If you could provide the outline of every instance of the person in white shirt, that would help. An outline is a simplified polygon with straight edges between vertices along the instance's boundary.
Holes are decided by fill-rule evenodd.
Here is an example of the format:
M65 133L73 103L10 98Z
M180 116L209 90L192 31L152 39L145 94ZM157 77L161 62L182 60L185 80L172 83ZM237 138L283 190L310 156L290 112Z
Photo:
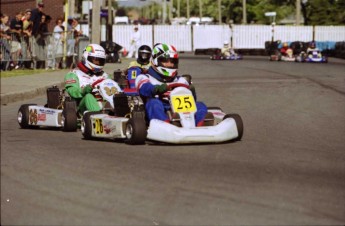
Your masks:
M132 33L130 42L131 44L127 58L132 58L135 53L135 58L138 58L138 49L141 45L141 34L138 27L136 25L134 28L134 32Z

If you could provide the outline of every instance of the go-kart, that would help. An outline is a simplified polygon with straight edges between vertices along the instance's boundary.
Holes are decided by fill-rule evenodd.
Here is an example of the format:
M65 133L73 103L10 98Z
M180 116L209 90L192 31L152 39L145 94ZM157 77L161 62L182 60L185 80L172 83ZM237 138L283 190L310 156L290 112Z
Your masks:
M282 54L279 50L273 51L273 52L270 56L270 61L287 61L292 62L296 61L296 57L293 55L293 51L290 47L289 50L288 48L285 54Z
M210 56L210 59L213 60L242 60L243 58L243 56L239 54L231 54L230 56L214 55Z
M129 144L141 144L145 143L147 131L146 127L144 107L140 97L136 94L130 92L126 93L126 90L122 90L118 83L110 79L105 79L98 82L95 87L99 92L105 102L102 103L102 110L98 112L85 112L82 118L81 125L81 131L84 139L94 139L99 138L104 139L122 139Z
M204 121L205 126L197 127L196 125L194 116L197 110L195 101L191 91L189 89L188 85L177 83L169 84L169 87L172 91L167 92L164 97L171 105L171 109L167 113L170 119L171 123L169 123L156 119L152 119L149 123L147 134L147 139L167 143L181 144L188 143L215 143L226 142L232 140L241 140L243 133L243 123L241 117L237 114L225 114L219 107L208 108L208 113Z
M68 132L73 131L77 131L78 118L77 117L77 107L76 102L72 100L64 89L60 89L56 86L47 89L47 104L42 106L35 104L25 104L21 105L18 111L17 118L19 124L21 128L25 129L29 129L41 127L62 128L62 130Z
M322 55L321 51L317 49L318 50L309 51L308 53L302 52L301 53L296 59L296 62L303 62L320 63L326 63L328 62L328 58L327 57Z

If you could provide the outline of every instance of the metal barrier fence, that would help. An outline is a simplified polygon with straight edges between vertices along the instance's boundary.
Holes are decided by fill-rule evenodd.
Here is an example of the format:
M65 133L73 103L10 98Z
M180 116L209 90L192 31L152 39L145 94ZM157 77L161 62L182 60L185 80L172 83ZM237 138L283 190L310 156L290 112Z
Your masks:
M251 25L233 25L230 29L230 25L197 25L141 25L139 29L141 33L141 43L151 46L155 43L164 42L172 44L180 51L195 51L196 49L221 48L225 40L232 40L234 49L265 49L265 42L274 39L284 42L301 41L306 42L314 40L321 42L327 41L336 42L340 42L345 41L345 26L291 26ZM129 50L130 47L130 36L133 31L134 25L113 25L113 41ZM106 28L102 25L101 32L101 40L105 41Z
M67 32L63 33L46 33L35 37L21 36L14 34L10 34L10 39L0 38L1 68L3 70L9 70L20 67L27 68L43 68L50 69L64 68L76 63L77 59L80 54L78 50L84 46L80 47L80 37L74 37L73 33Z

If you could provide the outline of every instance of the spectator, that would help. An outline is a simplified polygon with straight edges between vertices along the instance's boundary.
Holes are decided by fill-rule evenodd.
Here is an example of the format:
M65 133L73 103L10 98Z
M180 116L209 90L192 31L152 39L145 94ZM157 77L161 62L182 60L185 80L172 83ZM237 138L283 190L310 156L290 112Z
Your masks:
M0 34L1 54L1 70L7 70L9 63L11 59L10 54L10 43L11 39L10 32L10 27L8 26L9 16L5 14L3 14L1 15Z
M63 56L63 50L64 34L64 30L65 30L64 26L62 26L63 21L62 18L58 18L56 21L56 25L54 28L53 32L54 42L54 46L53 50L55 58L55 67L58 69L62 68L61 67Z
M36 9L31 10L31 20L33 23L32 31L32 35L36 37L37 33L38 35L39 27L41 22L41 18L44 13L43 12L44 4L43 2L39 2Z
M37 59L37 63L36 68L38 69L43 68L45 67L46 51L47 40L46 40L48 33L48 26L46 22L46 15L43 14L41 18L41 22L39 26L38 33L36 37L36 41L37 45L36 47Z
M24 13L20 12L17 12L15 18L11 20L10 25L11 30L12 34L11 50L11 54L13 61L15 69L18 69L19 67L19 58L22 50L21 41L21 37L23 30L22 14Z
M135 26L134 29L134 31L131 36L130 44L131 44L128 56L126 57L128 58L132 58L133 56L133 54L135 54L135 58L138 58L138 48L140 47L141 43L141 34L139 30L138 26Z
M26 68L30 68L31 62L32 53L31 55L32 37L32 21L30 20L31 16L31 9L27 9L25 10L25 14L22 18L23 24L23 31L22 50L22 57L25 61L24 60L24 64Z

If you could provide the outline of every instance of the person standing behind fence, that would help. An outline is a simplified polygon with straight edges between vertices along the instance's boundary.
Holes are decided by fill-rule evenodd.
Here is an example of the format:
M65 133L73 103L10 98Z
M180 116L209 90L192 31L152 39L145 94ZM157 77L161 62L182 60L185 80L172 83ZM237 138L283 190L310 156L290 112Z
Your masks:
M33 24L32 27L32 39L31 37L32 43L32 56L34 60L35 63L37 59L37 52L36 52L38 48L37 43L37 38L41 21L41 18L43 14L44 4L43 2L40 2L37 4L37 8L31 10L31 20Z
M37 69L41 69L45 68L46 52L46 47L47 43L46 39L48 34L48 26L46 22L46 15L43 14L41 18L41 22L39 26L38 35L37 33L36 39L37 47L35 53L36 51L37 57L37 63L36 67Z
M32 55L31 52L31 48L32 44L30 40L31 40L32 32L32 21L30 20L31 16L31 9L27 9L25 10L25 14L22 18L23 24L23 31L22 50L22 57L25 61L24 64L26 68L30 68L31 63L31 59Z
M133 54L135 54L135 58L138 58L138 48L140 47L141 43L141 34L139 30L138 26L136 26L134 27L134 31L131 35L131 37L130 44L131 44L128 56L126 57L128 58L132 58L133 56Z
M17 12L16 15L16 17L11 20L10 25L12 35L11 50L11 54L13 61L15 69L18 69L19 67L19 60L21 53L22 49L21 42L21 38L23 30L23 23L21 19L23 15L23 13L21 12Z
M10 33L10 27L7 25L9 20L9 16L5 14L2 14L1 17L0 32L1 56L1 70L7 70L10 59L10 42L11 38Z
M56 26L55 26L53 31L54 41L54 46L53 50L55 57L55 67L58 69L62 68L61 67L63 56L63 52L64 34L65 27L62 25L63 21L62 18L58 18L56 21Z

